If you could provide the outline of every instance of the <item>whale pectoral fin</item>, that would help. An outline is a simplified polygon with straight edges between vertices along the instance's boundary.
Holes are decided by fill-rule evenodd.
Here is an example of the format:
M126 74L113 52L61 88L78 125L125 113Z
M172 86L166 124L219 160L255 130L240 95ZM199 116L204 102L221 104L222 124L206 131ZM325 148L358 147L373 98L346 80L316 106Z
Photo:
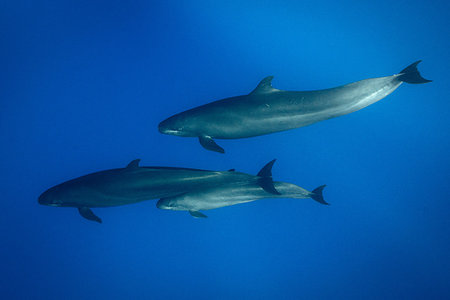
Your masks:
M257 176L259 176L258 183L265 191L271 194L280 195L282 195L275 188L272 177L272 169L274 162L275 164L276 158L268 163L258 172Z
M99 217L94 214L90 208L86 207L78 207L78 212L79 210L80 215L86 219L100 223L102 223L102 221Z
M190 210L189 212L191 216L193 216L195 218L207 218L207 216L202 213L198 211L196 211Z
M199 141L202 146L206 149L212 151L218 152L221 153L225 153L224 149L215 143L215 142L212 137L208 136L199 136Z

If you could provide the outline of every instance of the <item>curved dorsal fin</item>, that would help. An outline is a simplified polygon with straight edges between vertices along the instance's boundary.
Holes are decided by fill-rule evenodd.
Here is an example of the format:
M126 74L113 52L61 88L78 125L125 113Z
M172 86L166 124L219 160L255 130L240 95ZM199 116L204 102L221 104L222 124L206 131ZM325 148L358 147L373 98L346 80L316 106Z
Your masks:
M276 161L276 159L274 159L268 163L261 169L257 175L257 176L262 177L272 177L272 168L273 166Z
M276 190L272 177L272 169L274 162L275 164L276 158L268 163L261 169L257 175L257 176L261 177L258 180L258 184L267 192L271 194L282 195Z
M136 159L132 161L127 165L126 169L134 169L139 168L140 159Z
M264 94L279 91L279 90L272 87L272 81L274 77L275 76L268 76L261 80L257 87L249 94Z

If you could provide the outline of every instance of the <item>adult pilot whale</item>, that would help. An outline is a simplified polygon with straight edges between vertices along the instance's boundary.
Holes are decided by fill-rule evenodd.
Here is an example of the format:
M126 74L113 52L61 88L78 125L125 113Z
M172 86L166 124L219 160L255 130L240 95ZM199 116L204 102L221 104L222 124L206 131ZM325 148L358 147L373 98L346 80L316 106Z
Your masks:
M214 139L234 139L258 136L305 126L321 121L347 114L359 110L380 100L387 96L399 87L403 82L415 84L431 82L419 74L417 66L421 61L420 60L403 69L400 73L390 76L367 79L334 88L312 91L284 91L273 88L271 84L273 76L265 77L250 94L223 99L185 111L168 118L159 124L159 129L161 133L185 137L198 137L201 145L208 150L224 153L224 149L215 143Z
M232 170L226 171L216 171L169 167L140 167L138 159L130 162L125 168L121 168L102 171L83 176L64 182L49 189L40 195L38 202L43 205L62 207L75 207L84 218L101 223L101 219L92 212L91 207L107 207L131 204L150 199L174 197L191 192L195 192L225 184L246 184L251 183L257 185L270 194L279 195L278 191L274 188L271 170L275 160L268 163L262 168L256 176Z

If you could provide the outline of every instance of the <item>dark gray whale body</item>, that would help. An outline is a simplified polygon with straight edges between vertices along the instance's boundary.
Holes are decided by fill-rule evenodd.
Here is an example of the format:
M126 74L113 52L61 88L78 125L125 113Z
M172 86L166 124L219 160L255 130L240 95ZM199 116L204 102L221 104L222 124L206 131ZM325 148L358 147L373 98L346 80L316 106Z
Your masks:
M220 100L179 113L165 120L158 125L161 133L185 137L198 137L201 145L208 150L224 153L224 149L215 143L214 139L237 139L258 136L305 126L324 120L347 114L361 109L382 99L394 91L404 82L416 84L431 82L421 77L417 69L418 61L405 68L398 74L384 77L367 79L334 88L314 91L284 91L276 89L271 86L273 76L265 77L250 94Z
M266 164L256 176L231 170L227 171L214 171L183 168L161 167L139 167L139 160L134 160L125 168L113 169L90 174L62 183L47 190L39 197L38 202L43 205L62 207L76 207L81 215L87 219L101 223L101 219L89 209L93 207L106 207L130 204L152 199L177 197L190 193L198 193L203 190L226 184L233 184L242 185L249 184L256 185L269 194L277 195L281 194L274 187L271 170L275 160Z

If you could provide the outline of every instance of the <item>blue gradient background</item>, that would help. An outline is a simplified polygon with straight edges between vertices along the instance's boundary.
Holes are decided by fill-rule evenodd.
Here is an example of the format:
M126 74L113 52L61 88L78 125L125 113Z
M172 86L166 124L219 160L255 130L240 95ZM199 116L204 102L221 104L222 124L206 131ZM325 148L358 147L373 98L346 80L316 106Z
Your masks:
M450 5L448 1L232 1L18 1L0 2L0 124L1 200L0 220L1 260L0 297L6 299L440 299L450 298L450 186L450 108L449 93ZM63 181L95 171L124 166L134 158L142 158L142 165L178 166L219 170L234 168L254 175L269 159L278 158L273 171L275 179L295 183L310 190L322 184L328 185L324 193L331 206L322 206L309 199L270 199L206 212L208 220L195 220L186 213L157 210L154 200L134 205L93 210L105 221L102 225L82 219L75 209L38 206L37 198L42 191ZM203 150L196 139L186 139L158 134L157 123L172 114L214 100L250 92L264 76L274 75L274 87L289 90L306 90L327 88L367 78L394 74L420 58L424 62L418 66L424 77L435 81L425 85L403 85L387 98L361 111L300 129L244 140L217 141L227 152L226 156Z

